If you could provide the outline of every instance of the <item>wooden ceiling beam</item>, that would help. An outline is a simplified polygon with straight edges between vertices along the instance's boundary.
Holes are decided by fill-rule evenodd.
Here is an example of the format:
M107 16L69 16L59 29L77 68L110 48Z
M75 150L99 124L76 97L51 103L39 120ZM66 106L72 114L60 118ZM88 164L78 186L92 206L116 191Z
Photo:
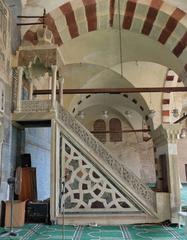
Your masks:
M77 89L64 89L63 92L65 94L95 94L108 93L112 94L129 93L136 93L155 92L163 92L167 93L174 92L185 92L187 91L187 87L149 87L145 87L143 88L93 88L83 89L85 88ZM33 95L46 95L51 94L51 90L49 89L45 89L41 90L35 90L33 91ZM58 95L59 91L58 88L56 92Z
M92 133L97 133L95 134L99 133L97 134L104 133L122 133L120 132L124 133L139 132L149 132L152 130L148 129L131 129L127 130L115 131L89 131Z
M184 114L183 116L174 122L174 124L175 124L179 123L187 118L187 114Z

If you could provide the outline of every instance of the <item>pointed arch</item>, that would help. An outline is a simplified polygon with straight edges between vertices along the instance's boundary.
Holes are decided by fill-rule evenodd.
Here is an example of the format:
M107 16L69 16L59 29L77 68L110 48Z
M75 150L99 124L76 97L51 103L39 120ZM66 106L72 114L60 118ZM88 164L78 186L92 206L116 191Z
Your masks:
M117 118L112 118L111 120L110 118L109 124L110 138L110 142L121 142L122 140L122 130L121 121Z
M104 120L102 119L97 119L94 123L93 128L95 133L94 134L95 137L99 140L104 143L106 142L106 124Z

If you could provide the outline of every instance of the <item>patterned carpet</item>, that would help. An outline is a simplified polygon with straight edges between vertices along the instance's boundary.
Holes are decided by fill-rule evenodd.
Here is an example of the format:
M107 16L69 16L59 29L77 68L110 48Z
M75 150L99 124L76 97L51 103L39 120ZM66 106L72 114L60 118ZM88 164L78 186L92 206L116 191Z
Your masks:
M131 225L109 226L99 226L95 227L87 226L65 226L53 225L53 226L38 224L27 224L22 228L13 230L17 233L17 237L11 237L6 234L0 236L0 239L5 240L10 240L8 239L17 240L48 240L46 239L53 240L136 240L140 239L161 240L176 240L174 239L183 240L187 239L187 234L184 233L184 228L180 229L176 227L172 227L157 225ZM5 230L4 229L0 229L0 233Z

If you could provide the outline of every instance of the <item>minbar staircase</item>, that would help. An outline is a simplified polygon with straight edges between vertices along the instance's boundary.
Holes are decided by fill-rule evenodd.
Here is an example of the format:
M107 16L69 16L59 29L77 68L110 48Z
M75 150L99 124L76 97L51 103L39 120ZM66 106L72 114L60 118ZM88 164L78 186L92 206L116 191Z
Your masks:
M110 181L118 190L125 195L130 202L139 208L143 212L155 217L157 217L156 200L156 194L148 187L130 170L123 164L112 156L107 148L96 138L78 121L67 111L58 105L57 109L57 113L56 117L63 130L64 135L73 145L78 147L85 156L93 163L95 167L101 171L103 175L107 177Z
M44 121L53 120L59 127L64 138L63 142L65 142L64 149L68 147L73 148L76 156L81 155L82 163L87 164L87 168L90 168L92 172L97 172L96 175L101 176L105 184L105 189L107 185L112 195L115 190L116 195L120 199L120 203L126 200L128 207L137 214L149 217L158 223L159 219L157 212L156 199L156 193L154 192L148 187L130 170L123 164L112 156L106 147L96 138L78 121L67 111L57 103L55 109L51 109L50 101L22 101L21 111L13 113L13 120L18 122L35 121L43 120ZM112 209L113 206L111 208L115 214L115 209ZM118 214L120 211L120 207L119 205Z

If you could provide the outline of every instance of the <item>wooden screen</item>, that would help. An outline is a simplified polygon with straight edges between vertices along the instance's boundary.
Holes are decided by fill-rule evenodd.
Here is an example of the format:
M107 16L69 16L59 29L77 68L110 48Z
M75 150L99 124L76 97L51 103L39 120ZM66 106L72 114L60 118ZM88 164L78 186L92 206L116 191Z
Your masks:
M104 143L106 142L106 132L105 134L106 128L106 124L104 120L100 119L99 119L95 121L94 124L93 129L94 127L94 133L95 131L94 135L97 139Z
M121 122L120 120L116 118L112 118L109 123L110 137L110 141L113 142L121 142L122 140L122 131Z

